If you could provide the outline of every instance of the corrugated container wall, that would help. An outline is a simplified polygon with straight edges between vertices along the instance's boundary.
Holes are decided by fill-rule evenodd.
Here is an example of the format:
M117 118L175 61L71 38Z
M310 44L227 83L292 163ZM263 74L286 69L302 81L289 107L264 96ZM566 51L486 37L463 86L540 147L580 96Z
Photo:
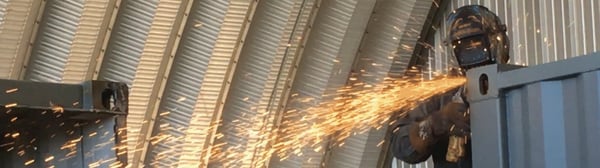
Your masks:
M526 67L514 67L514 65L490 65L472 69L467 72L467 89L477 91L467 93L470 100L473 161L473 167L535 167L596 167L600 153L600 147L596 144L600 139L599 125L600 121L599 97L600 75L600 52L555 62Z
M510 167L548 167L552 166L565 167L597 167L597 160L600 156L600 147L596 144L600 139L600 134L597 130L600 126L599 114L600 94L600 71L595 71L580 74L575 77L561 80L547 81L540 82L508 90L504 94L506 105L508 138Z

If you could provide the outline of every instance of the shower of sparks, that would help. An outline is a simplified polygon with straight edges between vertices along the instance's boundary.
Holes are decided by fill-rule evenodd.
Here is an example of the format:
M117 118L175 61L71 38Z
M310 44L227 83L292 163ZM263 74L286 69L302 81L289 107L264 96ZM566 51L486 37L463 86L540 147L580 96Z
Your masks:
M154 155L148 164L153 166L168 167L175 165L182 167L205 167L209 164L217 164L221 167L239 167L244 164L253 167L265 167L274 156L282 160L294 156L303 156L313 152L322 153L334 146L342 147L350 136L364 133L372 129L387 129L391 116L399 116L404 112L409 111L432 96L445 93L465 83L465 78L453 78L441 77L433 80L427 80L408 78L397 80L389 80L379 85L370 85L362 83L358 83L339 89L336 93L324 96L332 99L318 104L314 104L317 100L313 98L305 98L294 92L290 97L292 102L309 107L305 109L292 109L280 114L265 109L259 110L259 107L252 107L251 112L242 114L246 120L238 120L232 121L233 128L224 128L212 136L214 143L191 139L192 135L186 134L205 134L215 130L223 125L220 120L213 123L208 127L198 130L167 123L159 124L160 133L147 139L156 151L148 152ZM76 149L85 136L90 137L108 137L108 132L93 132L77 136L73 130L66 130L64 134L74 136L56 148L65 151L66 155L56 156L50 156L43 158L45 162L59 162L83 154ZM120 167L129 166L114 160L99 160L87 165L91 167L103 167L110 163L109 167ZM122 155L148 149L128 149L125 142L111 148L119 151L118 155ZM0 145L6 151L16 150L20 156L25 155L25 151L12 142ZM233 144L228 144L226 139L232 136L248 138L245 143ZM49 102L55 115L60 116L64 111L63 107ZM191 149L183 142L203 144L210 143L205 149L201 146ZM20 132L5 133L4 137L20 138ZM111 145L112 140L104 143L98 144L93 148L100 148ZM170 134L163 130L168 130L185 133L181 135ZM170 111L160 112L158 116L169 116ZM10 121L15 122L23 119L14 116ZM63 127L71 125L60 122L56 126ZM380 141L376 147L382 147L386 141ZM360 81L355 77L348 79L353 82ZM81 123L75 123L74 128L82 127ZM282 121L278 122L278 115L283 115ZM99 124L101 120L96 120L89 123ZM32 145L36 139L27 139ZM36 160L30 160L28 164L33 164ZM191 120L195 122L204 122L196 119ZM172 160L185 157L177 162ZM182 96L178 101L186 101ZM243 101L251 101L247 96ZM126 129L119 129L121 133ZM310 162L318 162L317 159ZM28 134L24 133L22 137ZM54 137L53 133L50 138Z
M301 120L294 120L284 121L280 135L273 147L274 152L282 158L285 158L289 154L301 155L303 147L317 147L325 140L331 137L331 141L332 145L342 145L345 139L352 135L364 133L373 128L380 129L387 125L391 116L398 115L397 112L411 110L424 101L435 95L442 94L458 87L466 82L464 78L445 78L436 80L424 81L404 80L394 81L384 84L367 88L362 84L357 84L353 87L347 87L338 91L338 95L333 101L329 101L322 103L318 106L304 110L290 111L288 115L291 118L298 118Z
M404 112L412 110L419 104L435 95L443 94L464 84L465 78L453 78L441 77L433 80L425 81L418 79L405 79L386 82L380 85L369 85L360 83L338 90L333 100L323 102L315 106L305 109L294 109L287 111L280 127L273 126L269 121L273 121L274 117L265 112L258 112L247 122L234 121L236 128L224 128L228 129L234 129L226 132L234 132L235 137L248 137L247 144L228 144L224 142L216 143L211 146L209 163L218 163L225 167L237 167L241 165L251 165L251 167L265 167L269 160L275 155L282 160L294 155L298 156L307 155L306 151L324 152L326 142L333 146L343 146L346 139L351 136L364 133L372 129L385 129L388 124L394 121L389 121L392 116L400 116ZM315 99L297 97L293 94L297 102L311 104ZM214 136L217 140L225 137L222 131ZM380 141L377 146L383 145L385 141ZM257 129L256 125L265 125Z

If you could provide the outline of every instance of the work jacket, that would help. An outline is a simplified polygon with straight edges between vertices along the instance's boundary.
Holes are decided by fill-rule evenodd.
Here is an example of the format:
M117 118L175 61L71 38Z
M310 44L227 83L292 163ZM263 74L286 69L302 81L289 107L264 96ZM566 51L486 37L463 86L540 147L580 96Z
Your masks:
M446 152L447 152L449 136L430 137L429 142L416 140L414 138L412 143L411 142L410 138L420 137L419 132L415 131L411 131L411 128L418 127L418 124L432 113L440 110L443 106L451 101L455 102L468 104L464 95L464 87L462 87L457 90L448 94L437 96L424 103L419 107L398 118L395 123L391 125L391 147L392 152L396 158L405 162L412 164L420 163L427 160L431 156L433 160L435 168L472 168L470 137L465 146L465 155L457 163L453 163L446 161ZM423 145L427 146L425 152L418 152L415 146L423 146ZM428 144L413 144L416 143L426 143Z

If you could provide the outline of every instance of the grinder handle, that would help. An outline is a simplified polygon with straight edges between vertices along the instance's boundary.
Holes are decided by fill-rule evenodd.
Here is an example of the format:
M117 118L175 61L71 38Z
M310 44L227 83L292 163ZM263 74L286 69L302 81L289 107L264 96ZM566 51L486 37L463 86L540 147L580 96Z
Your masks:
M452 136L449 137L449 142L447 151L446 156L446 160L449 162L457 162L460 158L464 156L464 151L465 153L464 147L466 140L466 138L452 135Z

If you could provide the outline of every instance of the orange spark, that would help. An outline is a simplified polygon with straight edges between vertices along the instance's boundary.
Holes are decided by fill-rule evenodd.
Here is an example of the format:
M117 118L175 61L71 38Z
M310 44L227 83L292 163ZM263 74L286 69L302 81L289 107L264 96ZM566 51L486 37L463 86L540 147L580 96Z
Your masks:
M31 159L33 160L29 160L23 164L26 166L27 166L35 162L35 160Z
M14 89L9 89L4 92L6 93L9 94L7 93L12 93L18 91L18 88L12 88Z
M45 157L45 162L49 162L53 160L54 158L54 156L50 156L46 158Z
M9 103L11 104L6 104L5 107L6 108L16 107L17 105L17 103Z

